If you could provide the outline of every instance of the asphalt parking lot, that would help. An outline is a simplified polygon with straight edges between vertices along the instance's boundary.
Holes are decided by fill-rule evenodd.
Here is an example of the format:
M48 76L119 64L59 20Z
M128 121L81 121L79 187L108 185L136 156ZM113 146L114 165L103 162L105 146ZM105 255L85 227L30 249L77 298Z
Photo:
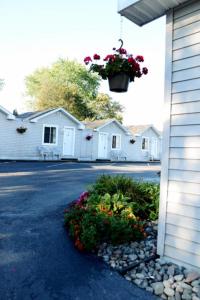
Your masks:
M35 299L48 300L52 299L67 300L80 300L84 299L95 300L155 299L152 295L132 285L93 256L79 253L69 239L63 226L63 211L67 204L78 197L81 192L101 174L124 174L140 180L159 182L157 173L160 169L160 165L156 163L150 164L130 164L126 163L104 164L96 163L92 164L86 163L46 162L0 162L0 281L0 300L24 300Z

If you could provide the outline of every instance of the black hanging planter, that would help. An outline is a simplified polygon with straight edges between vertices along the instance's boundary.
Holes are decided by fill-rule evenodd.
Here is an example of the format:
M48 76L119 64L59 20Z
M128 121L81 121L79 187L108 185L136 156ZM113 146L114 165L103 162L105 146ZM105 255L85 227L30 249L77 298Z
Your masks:
M21 134L25 133L27 129L26 127L21 127L23 126L16 128L16 131Z
M109 77L108 76L109 87L110 91L119 93L126 92L127 92L130 80L130 78L128 74L121 72L122 73L117 73Z
M136 142L134 139L130 139L130 143L133 144Z

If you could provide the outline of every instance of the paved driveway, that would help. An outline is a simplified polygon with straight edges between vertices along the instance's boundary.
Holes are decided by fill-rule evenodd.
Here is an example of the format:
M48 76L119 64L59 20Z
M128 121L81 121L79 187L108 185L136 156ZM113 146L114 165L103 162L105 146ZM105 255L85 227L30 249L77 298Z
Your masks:
M63 211L67 203L75 199L84 190L89 183L93 182L98 175L103 173L126 174L134 177L157 181L159 180L156 174L160 167L156 164L151 165L137 164L103 164L69 163L7 162L0 162L0 300L27 300L31 299L44 300L54 299L59 300L110 300L155 299L153 296L137 288L125 280L118 273L114 272L97 259L89 255L80 254L74 247L63 228Z

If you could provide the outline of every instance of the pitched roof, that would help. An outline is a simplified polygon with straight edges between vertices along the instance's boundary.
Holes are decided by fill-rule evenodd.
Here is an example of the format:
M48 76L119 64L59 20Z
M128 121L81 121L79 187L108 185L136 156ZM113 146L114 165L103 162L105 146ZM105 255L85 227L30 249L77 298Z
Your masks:
M102 129L106 126L113 122L115 122L126 134L127 135L131 135L130 130L129 132L128 128L121 124L118 120L114 119L105 119L103 120L99 120L84 122L84 124L86 127L87 128L95 130L99 130L98 131Z
M39 111L26 112L18 115L17 118L25 119L29 120L33 118L41 116L55 109L47 109L49 110Z
M92 129L96 129L110 122L111 121L113 120L111 119L106 119L102 120L88 121L85 121L83 122L86 127L87 128Z
M152 128L160 137L161 133L162 132L160 132L151 124L148 124L144 125L133 125L127 126L127 127L131 133L135 135L136 134L141 134L147 130L147 129Z

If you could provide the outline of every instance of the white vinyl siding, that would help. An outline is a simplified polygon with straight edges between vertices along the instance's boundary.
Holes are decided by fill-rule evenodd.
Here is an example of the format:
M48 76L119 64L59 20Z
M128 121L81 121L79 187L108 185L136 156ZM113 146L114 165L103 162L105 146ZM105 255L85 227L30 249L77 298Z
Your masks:
M186 4L174 10L168 18L172 17L172 31L167 33L172 36L172 40L171 51L168 52L168 58L171 57L171 68L167 68L166 80L168 80L169 94L167 96L170 103L169 130L164 132L164 139L169 141L169 153L167 152L167 171L163 177L165 176L167 189L163 192L161 185L161 207L165 209L165 215L160 213L160 218L164 216L164 220L165 226L160 225L159 239L159 253L168 259L200 271L200 168L200 1L191 1Z

